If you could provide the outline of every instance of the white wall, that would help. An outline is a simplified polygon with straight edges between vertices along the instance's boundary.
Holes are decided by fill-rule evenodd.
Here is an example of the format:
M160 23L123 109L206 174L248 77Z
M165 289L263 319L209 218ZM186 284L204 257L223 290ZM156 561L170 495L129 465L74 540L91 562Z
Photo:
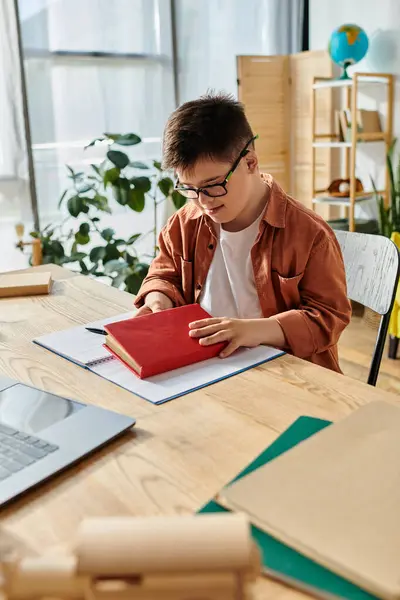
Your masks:
M337 27L345 23L354 23L364 28L368 35L373 34L377 29L388 30L395 29L400 30L400 2L396 0L334 0L310 0L310 45L311 49L322 49L327 47L328 42L331 32Z
M344 23L355 23L363 28L369 37L370 45L366 58L352 69L366 72L379 70L394 73L397 77L395 89L394 135L400 139L400 0L333 0L310 0L310 50L327 49L329 39L333 30ZM374 144L360 149L357 162L357 174L361 179L365 187L369 187L371 174L377 181L380 186L384 185L384 155L382 144ZM360 96L360 104L367 109L376 109L380 111L383 122L386 111L386 104L382 100L383 94L372 90L370 85ZM366 211L361 211L360 216L371 215L374 211L375 207L373 202L365 206ZM400 149L400 140L397 148Z

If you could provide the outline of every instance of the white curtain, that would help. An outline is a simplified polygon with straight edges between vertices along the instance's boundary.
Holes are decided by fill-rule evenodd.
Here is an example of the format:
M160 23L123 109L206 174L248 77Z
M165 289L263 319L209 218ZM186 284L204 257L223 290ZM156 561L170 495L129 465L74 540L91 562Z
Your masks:
M26 206L30 215L30 207L28 185L26 148L24 128L20 73L20 62L18 50L17 27L15 8L13 0L1 0L0 5L0 217L11 214L19 218L21 214L20 210L21 206Z
M227 91L236 95L237 91L236 55L269 55L295 53L301 51L304 4L302 0L176 0L177 14L180 102L200 96L210 88Z

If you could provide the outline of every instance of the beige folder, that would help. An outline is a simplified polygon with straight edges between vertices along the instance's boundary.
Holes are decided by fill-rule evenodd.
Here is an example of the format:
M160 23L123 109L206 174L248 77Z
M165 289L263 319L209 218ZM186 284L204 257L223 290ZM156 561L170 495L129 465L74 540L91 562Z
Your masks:
M50 272L38 272L34 273L6 273L0 274L0 298L5 297L25 296L47 294L50 292L52 279Z
M353 412L349 417L323 430L297 446L223 490L221 494L221 502L232 509L245 512L253 524L310 558L379 597L390 600L400 598L400 408L383 402L373 402Z

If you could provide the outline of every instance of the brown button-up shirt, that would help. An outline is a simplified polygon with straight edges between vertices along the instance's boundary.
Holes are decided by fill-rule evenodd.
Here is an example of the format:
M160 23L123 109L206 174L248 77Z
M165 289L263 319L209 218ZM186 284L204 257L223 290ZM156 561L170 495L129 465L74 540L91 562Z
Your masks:
M345 272L341 251L335 235L324 220L287 195L270 175L264 175L264 181L270 189L269 198L251 254L256 287L263 315L277 320L283 330L287 345L284 349L296 356L339 372L337 343L341 333L350 321L351 307L347 298ZM171 217L161 233L159 240L160 252L151 264L150 269L135 300L137 308L143 304L145 296L152 291L162 292L172 300L175 306L198 302L218 241L211 222L194 204L188 203Z

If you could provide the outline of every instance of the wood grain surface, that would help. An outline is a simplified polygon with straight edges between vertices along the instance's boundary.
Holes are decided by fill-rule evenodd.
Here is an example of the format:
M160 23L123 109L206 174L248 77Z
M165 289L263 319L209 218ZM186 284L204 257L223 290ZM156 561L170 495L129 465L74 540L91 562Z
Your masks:
M0 511L0 537L31 553L64 552L72 547L77 526L83 518L91 516L181 514L195 512L299 416L306 415L337 420L368 401L383 399L397 403L398 397L290 356L284 357L160 406L155 406L32 343L32 339L38 335L124 312L132 308L133 297L81 275L55 282L51 296L0 300L0 373L55 393L137 417L137 425L131 432ZM292 599L306 597L301 593L266 579L259 579L256 598Z

